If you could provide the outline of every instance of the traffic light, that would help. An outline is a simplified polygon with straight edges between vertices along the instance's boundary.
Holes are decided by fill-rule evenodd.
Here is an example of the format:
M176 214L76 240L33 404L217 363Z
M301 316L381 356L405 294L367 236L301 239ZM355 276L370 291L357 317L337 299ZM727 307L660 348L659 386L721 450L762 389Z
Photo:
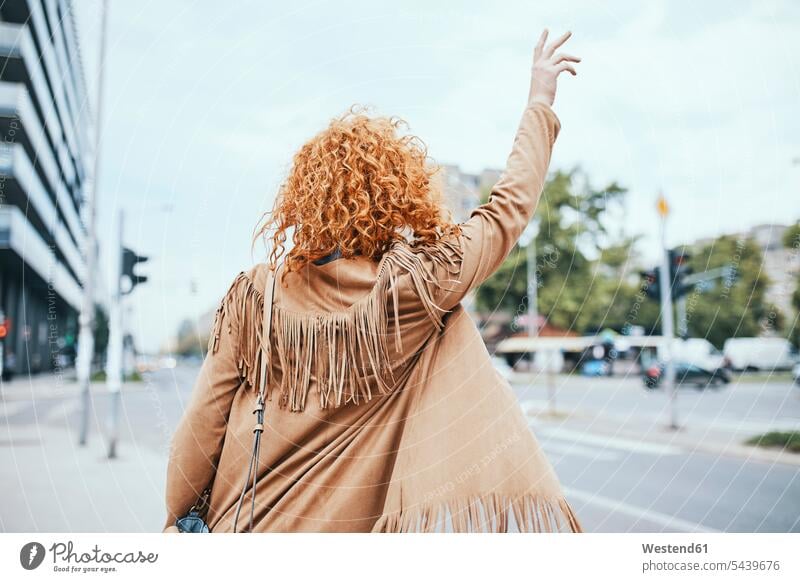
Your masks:
M692 290L693 286L686 283L686 278L694 272L689 265L690 256L683 248L679 249L675 248L668 251L670 275L669 280L671 285L673 298L678 298L684 296Z
M0 313L0 340L4 339L8 334L10 330L10 323L1 310Z
M144 275L139 275L134 272L135 266L139 263L146 262L149 257L137 255L134 251L127 248L123 248L121 277L127 277L130 282L130 287L121 293L124 295L130 293L137 285L145 282L149 279Z
M655 268L650 270L641 272L642 280L642 287L647 297L658 300L660 296L660 284L659 269Z

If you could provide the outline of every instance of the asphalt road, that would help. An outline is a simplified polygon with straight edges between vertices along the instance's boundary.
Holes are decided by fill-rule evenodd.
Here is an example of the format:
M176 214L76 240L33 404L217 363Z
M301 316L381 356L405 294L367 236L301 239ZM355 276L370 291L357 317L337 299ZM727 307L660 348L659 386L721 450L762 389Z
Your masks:
M800 430L800 387L788 381L765 380L766 376L743 376L736 377L729 385L717 388L699 389L693 386L681 386L677 392L677 408L679 423L694 426L702 426L749 435L772 430ZM668 418L667 400L664 389L646 390L639 376L604 378L588 378L575 375L559 375L554 377L555 397L559 411L578 409L589 411L622 421L634 417L657 424L662 423ZM512 383L521 401L546 402L548 397L547 378L541 374L523 377Z
M655 426L665 420L665 394L645 391L637 378L594 379L557 377L557 401L561 417L530 416L531 427L550 458L586 530L608 532L669 531L800 532L800 465L780 464L699 452L653 439L639 439L596 431L590 416L580 416L577 411L589 411L621 424L632 419ZM716 427L744 435L770 427L800 428L800 390L788 383L737 383L719 391L681 390L678 396L680 419L687 424ZM170 436L191 393L198 366L180 366L148 375L147 381L124 390L120 420L120 454L125 455L140 446L166 456ZM17 391L0 402L0 424L15 428L33 427L44 422L75 431L80 417L79 399L73 394L39 389L34 399L25 398ZM544 378L534 378L532 382L513 384L524 411L547 404ZM93 395L92 439L106 429L110 399L101 389Z
M536 426L535 431L587 530L607 532L654 531L800 532L800 468L796 467L687 451L668 445L661 446L629 439L595 435L583 431Z
M663 391L646 391L638 378L588 378L560 376L555 378L557 415L550 417L539 415L531 419L531 426L545 449L587 530L604 532L663 531L800 532L800 466L711 454L672 444L666 427L669 417L668 399ZM679 389L677 397L678 420L685 430L692 429L698 435L720 434L741 442L749 436L772 430L800 430L800 389L788 382L755 382L749 377L719 390ZM524 410L548 408L547 378L538 377L513 385ZM597 432L597 418L625 427L635 420L642 431L642 438Z

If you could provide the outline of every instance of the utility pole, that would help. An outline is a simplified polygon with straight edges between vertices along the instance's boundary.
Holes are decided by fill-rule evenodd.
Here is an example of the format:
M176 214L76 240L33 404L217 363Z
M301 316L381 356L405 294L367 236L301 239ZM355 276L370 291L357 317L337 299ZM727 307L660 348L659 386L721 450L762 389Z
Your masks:
M79 339L76 366L78 382L81 388L81 417L79 439L79 445L86 445L88 437L91 397L90 393L91 367L94 351L94 291L98 260L96 221L102 138L103 109L106 61L107 25L108 13L107 0L104 0L102 6L102 18L99 62L94 161L91 195L87 199L88 207L87 211L86 264L81 311L79 318Z
M660 291L662 334L664 341L664 383L669 399L670 417L669 428L676 431L679 427L677 416L677 392L675 382L675 370L673 357L674 329L671 281L670 280L670 258L666 238L666 224L669 211L669 207L663 193L658 196L657 209L661 219L661 242Z

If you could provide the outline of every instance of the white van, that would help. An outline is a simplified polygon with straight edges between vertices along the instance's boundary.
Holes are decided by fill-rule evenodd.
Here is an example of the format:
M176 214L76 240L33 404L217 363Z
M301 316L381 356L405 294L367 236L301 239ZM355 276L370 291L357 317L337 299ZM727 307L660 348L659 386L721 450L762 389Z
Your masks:
M731 367L736 370L790 370L797 360L789 341L783 338L729 338L724 345L723 352Z
M673 340L672 357L674 362L692 366L696 366L704 370L713 371L724 366L724 358L722 353L707 340L703 338L689 338L685 340L677 338ZM663 361L663 350L659 348L659 358Z

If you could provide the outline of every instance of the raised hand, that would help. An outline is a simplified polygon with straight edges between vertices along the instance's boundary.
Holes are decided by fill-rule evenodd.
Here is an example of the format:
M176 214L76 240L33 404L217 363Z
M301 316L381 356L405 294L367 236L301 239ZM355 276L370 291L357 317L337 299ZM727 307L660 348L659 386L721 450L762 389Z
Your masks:
M557 51L571 36L572 32L567 32L552 43L547 45L548 30L546 28L542 33L534 51L530 91L529 96L529 104L540 102L551 106L554 102L557 86L557 80L560 73L568 70L574 77L577 73L572 63L581 62L581 58Z

